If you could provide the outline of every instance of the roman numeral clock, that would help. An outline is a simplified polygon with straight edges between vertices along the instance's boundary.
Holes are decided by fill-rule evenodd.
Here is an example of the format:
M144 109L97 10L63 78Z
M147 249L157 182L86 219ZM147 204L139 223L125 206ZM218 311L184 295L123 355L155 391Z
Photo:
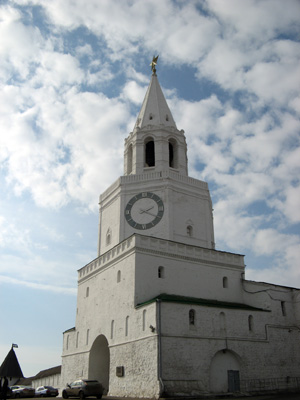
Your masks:
M151 192L141 192L130 199L125 208L125 218L128 224L135 229L141 230L145 230L149 229L153 227L159 223L163 216L164 210L164 205L162 199L157 195Z

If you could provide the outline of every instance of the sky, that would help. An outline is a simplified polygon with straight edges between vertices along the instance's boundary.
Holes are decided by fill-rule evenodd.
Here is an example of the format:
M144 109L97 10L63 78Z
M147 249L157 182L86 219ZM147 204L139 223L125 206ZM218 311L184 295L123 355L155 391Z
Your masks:
M157 73L159 81L179 130L184 129L188 146L189 176L208 182L213 203L216 249L245 255L246 279L275 283L283 286L300 287L300 147L300 2L295 0L115 0L0 0L0 307L0 363L4 360L13 342L18 344L16 351L24 376L28 377L61 363L62 332L75 326L77 270L97 257L98 196L123 173L123 141L132 130L151 78L150 62L153 56L159 54Z

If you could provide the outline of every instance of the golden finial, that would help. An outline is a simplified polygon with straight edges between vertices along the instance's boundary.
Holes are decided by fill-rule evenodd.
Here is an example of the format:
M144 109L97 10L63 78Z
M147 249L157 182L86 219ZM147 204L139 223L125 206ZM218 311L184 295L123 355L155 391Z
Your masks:
M154 76L155 74L156 76L156 68L157 62L159 55L155 56L153 56L153 59L150 65Z

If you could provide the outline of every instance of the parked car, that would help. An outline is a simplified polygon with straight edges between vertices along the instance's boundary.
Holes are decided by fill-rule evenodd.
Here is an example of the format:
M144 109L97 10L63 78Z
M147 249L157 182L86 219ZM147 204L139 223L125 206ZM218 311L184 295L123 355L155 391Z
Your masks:
M13 385L15 386L11 386L12 394L11 392L11 397L13 398L30 397L34 397L35 395L35 389L27 386L19 385Z
M67 387L63 390L62 395L65 400L69 397L79 397L80 399L84 399L85 397L94 396L98 398L96 399L101 399L103 392L103 386L96 380L91 380L82 379L74 381L70 384L67 384Z
M40 397L54 397L58 396L58 389L54 388L51 386L41 386L35 389L35 396Z

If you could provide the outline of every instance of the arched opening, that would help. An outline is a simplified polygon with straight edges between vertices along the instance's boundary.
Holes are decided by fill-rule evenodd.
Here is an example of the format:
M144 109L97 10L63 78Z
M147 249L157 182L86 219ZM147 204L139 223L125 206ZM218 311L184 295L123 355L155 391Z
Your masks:
M132 145L131 143L128 148L127 155L127 174L129 175L132 171L133 154L133 150Z
M111 243L111 239L112 233L110 228L108 228L106 235L106 245L109 245Z
M107 338L103 335L99 335L95 340L91 348L89 358L89 370L88 375L89 379L95 379L99 381L103 385L104 389L104 394L107 394L109 390L109 377L110 357L108 343Z
M145 142L145 167L151 167L155 166L155 146L154 142L152 138L148 138Z
M189 325L193 325L194 327L195 323L195 311L194 309L190 309L189 312Z
M188 225L187 228L187 236L192 237L193 235L193 227L190 225Z
M113 339L114 335L114 320L112 320L111 323L111 339Z
M177 143L174 139L170 139L169 142L169 166L172 168L178 168L178 158L177 154L178 148Z
M238 355L228 349L224 349L216 353L212 360L210 368L210 388L211 392L219 393L236 392L240 391L240 361Z
M117 282L118 284L121 280L121 272L122 271L118 270L117 275Z

